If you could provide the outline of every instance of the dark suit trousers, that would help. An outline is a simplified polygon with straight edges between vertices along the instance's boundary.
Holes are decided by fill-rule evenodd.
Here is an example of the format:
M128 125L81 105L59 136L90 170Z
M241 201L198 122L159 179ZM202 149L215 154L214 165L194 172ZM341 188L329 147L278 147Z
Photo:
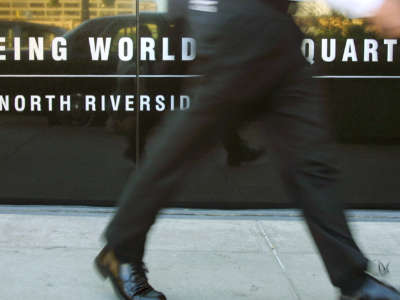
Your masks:
M132 174L121 196L119 209L105 232L108 244L132 259L141 259L146 235L161 207L166 206L179 188L180 180L187 170L193 167L195 162L219 141L227 128L232 128L232 122L239 124L242 119L251 119L260 106L264 112L268 125L265 129L265 135L273 153L275 162L289 196L304 212L306 222L323 259L331 280L335 286L342 287L350 280L362 278L368 262L355 243L348 227L341 202L336 193L336 183L339 174L335 164L335 144L331 136L326 108L327 101L319 82L312 78L311 68L307 65L300 51L302 35L290 17L257 0L221 0L216 13L189 11L189 18L192 34L198 41L198 61L190 73L205 75L200 85L195 88L193 104L190 110L168 116L157 135L149 145L147 153L139 170Z

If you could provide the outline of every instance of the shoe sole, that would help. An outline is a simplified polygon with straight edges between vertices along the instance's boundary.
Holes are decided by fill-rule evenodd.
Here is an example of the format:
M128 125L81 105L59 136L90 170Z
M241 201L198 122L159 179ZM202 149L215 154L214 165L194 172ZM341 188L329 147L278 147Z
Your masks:
M98 273L104 281L110 278L110 273L105 266L104 266L96 259L94 262L94 266ZM113 289L116 296L121 300L128 300L122 295L121 294L121 290L120 292L111 278L110 280L112 288Z
M101 264L98 260L97 257L94 262L94 266L97 271L100 276L101 274L102 279L104 280L108 279L110 275L109 272L106 267Z

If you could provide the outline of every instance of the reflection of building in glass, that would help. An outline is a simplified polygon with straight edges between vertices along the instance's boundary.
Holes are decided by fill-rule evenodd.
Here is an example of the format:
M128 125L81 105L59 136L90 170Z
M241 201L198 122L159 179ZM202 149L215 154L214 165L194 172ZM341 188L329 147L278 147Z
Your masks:
M24 21L54 25L64 27L70 29L81 23L82 4L83 0L0 0L0 20L15 21ZM135 13L135 0L115 0L114 2L109 0L89 0L89 17L93 18L105 16ZM158 11L166 0L140 0L140 11ZM113 3L110 5L105 5L108 3Z

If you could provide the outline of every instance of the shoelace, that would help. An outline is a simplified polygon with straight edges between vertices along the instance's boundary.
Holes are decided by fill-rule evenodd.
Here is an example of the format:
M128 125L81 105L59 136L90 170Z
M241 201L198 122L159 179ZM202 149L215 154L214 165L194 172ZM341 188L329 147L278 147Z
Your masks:
M144 264L144 263L136 265L132 265L131 274L131 280L136 283L134 284L136 285L132 285L131 289L132 295L136 295L146 290L151 288L151 287L148 282L147 278L146 273L148 273L148 270Z

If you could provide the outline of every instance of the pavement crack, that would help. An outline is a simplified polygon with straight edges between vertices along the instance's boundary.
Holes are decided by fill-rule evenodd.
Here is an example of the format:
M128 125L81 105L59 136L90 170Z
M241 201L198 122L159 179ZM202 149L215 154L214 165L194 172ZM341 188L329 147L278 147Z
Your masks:
M256 221L256 226L259 232L270 249L273 255L280 267L283 273L289 284L290 288L290 290L292 294L296 300L301 300L301 298L298 292L297 291L295 286L291 278L287 272L287 270L285 266L279 256L277 249L271 240L268 236L260 221Z
M66 246L53 246L51 247L43 247L40 249L46 250L50 250L61 249L65 249L69 248Z

